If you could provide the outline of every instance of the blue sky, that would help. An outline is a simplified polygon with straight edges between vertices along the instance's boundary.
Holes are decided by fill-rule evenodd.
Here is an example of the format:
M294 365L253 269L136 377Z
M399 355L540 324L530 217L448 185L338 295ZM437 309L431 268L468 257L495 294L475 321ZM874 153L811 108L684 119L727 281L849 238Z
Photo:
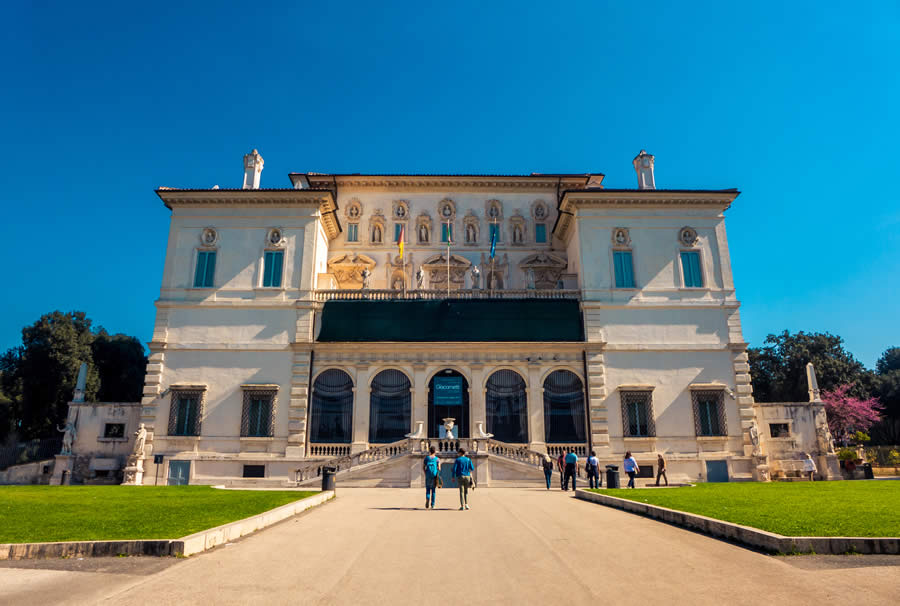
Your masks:
M265 158L263 186L288 187L288 171L353 172L604 172L607 187L635 187L631 160L642 147L656 155L656 185L665 188L738 188L743 192L726 216L745 337L754 346L781 329L834 332L869 367L888 346L900 345L900 207L896 190L900 44L898 3L652 3L588 2L326 3L20 3L8 4L1 45L5 67L0 104L4 160L0 178L5 293L0 318L0 349L17 345L22 327L50 310L84 310L106 329L150 340L167 236L168 212L152 191L159 185L186 187L241 186L241 155L257 147Z

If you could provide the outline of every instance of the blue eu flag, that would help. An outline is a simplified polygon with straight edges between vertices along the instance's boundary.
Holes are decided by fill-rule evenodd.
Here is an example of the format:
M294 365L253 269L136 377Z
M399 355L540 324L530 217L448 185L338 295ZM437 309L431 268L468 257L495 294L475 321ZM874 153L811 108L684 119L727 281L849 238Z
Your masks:
M491 229L491 235L490 256L491 260L495 257L495 253L497 237L497 229Z

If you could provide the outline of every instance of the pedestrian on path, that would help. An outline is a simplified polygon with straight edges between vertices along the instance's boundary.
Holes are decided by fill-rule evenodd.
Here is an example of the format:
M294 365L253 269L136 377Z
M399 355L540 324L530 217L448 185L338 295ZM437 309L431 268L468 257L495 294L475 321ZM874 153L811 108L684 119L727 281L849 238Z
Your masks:
M814 474L818 471L815 463L812 459L810 454L806 453L806 458L803 462L803 471L804 475L808 475L810 482L814 481Z
M560 476L560 487L562 491L565 487L564 483L565 473L565 466L564 459L565 453L561 450L557 460L557 468L559 472Z
M577 469L576 467L578 459L577 454L576 456L570 447L565 457L565 468L564 487L564 491L568 491L569 479L571 477L573 492L576 488L576 479Z
M547 490L549 490L551 486L551 482L554 466L551 457L545 453L542 465L545 477Z
M459 487L460 502L460 506L459 510L466 510L470 509L467 500L469 487L473 486L473 482L472 473L474 468L472 462L466 455L466 450L461 447L458 450L458 455L455 461L453 469L453 475L456 479Z
M440 464L439 459L436 455L436 450L434 446L429 447L429 454L423 459L423 469L425 476L426 497L425 508L434 508L435 504L436 492L440 470Z
M665 480L665 486L668 486L668 483L666 471L666 462L662 455L658 453L658 459L657 463L658 465L658 469L656 479L656 486L659 486L660 476Z
M635 481L634 483L635 475L641 470L632 455L630 451L627 451L624 460L624 469L629 477L628 488L635 488Z
M590 488L600 488L601 486L600 470L599 465L599 460L596 455L596 452L592 450L586 464L586 471L588 476Z

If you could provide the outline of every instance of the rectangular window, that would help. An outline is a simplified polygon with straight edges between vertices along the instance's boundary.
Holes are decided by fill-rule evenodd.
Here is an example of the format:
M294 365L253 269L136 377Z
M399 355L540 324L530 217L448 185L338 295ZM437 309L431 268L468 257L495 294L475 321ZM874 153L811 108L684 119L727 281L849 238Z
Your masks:
M209 288L213 287L213 282L216 260L216 251L198 251L196 268L193 288Z
M358 224L354 223L348 224L347 241L350 242L358 242Z
M442 223L441 242L448 242L448 234L450 240L452 240L453 230L452 231L453 224Z
M402 224L398 223L395 223L394 243L395 242L399 242L400 240L400 235L403 228Z
M700 262L700 255L699 251L682 251L681 256L684 284L685 287L703 287L703 281Z
M770 423L769 426L770 430L770 434L772 438L786 438L790 437L790 431L788 423Z
M692 391L696 436L726 436L727 432L723 396L723 391L719 390L712 391Z
M172 391L169 423L169 435L178 436L200 436L201 414L201 405L202 391Z
M244 391L244 401L241 428L241 437L273 437L273 404L276 391L270 390L249 389Z
M266 251L264 258L264 266L263 287L280 287L282 282L283 251Z
M243 478L265 478L265 465L243 465Z
M104 429L104 433L102 437L112 439L125 439L125 424L117 423L106 423Z
M489 235L490 241L494 241L498 242L500 241L500 237L499 224L489 224Z
M652 392L648 391L621 392L623 427L625 437L650 437L655 436L655 425L652 408Z
M541 223L535 224L535 239L537 243L546 243L546 225Z
M615 288L635 288L633 273L632 251L614 251Z

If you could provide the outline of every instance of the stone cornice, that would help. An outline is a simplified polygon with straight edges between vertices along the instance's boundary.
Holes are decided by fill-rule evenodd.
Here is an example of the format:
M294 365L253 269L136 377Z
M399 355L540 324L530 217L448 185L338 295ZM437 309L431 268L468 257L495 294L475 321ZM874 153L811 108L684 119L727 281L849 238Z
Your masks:
M737 189L717 190L589 190L567 191L562 194L558 206L558 217L552 233L565 242L577 207L623 207L632 206L655 207L672 207L676 206L709 208L721 212L726 211L740 193Z
M341 231L340 224L336 216L337 204L332 191L321 189L208 189L200 190L159 188L156 193L170 211L176 206L219 205L239 205L244 206L261 205L318 207L321 220L329 239L334 239Z
M320 188L336 185L342 188L366 188L397 191L432 190L443 192L450 191L542 191L561 189L574 190L582 188L588 181L590 175L523 175L519 176L497 175L377 175L306 175L311 185Z

